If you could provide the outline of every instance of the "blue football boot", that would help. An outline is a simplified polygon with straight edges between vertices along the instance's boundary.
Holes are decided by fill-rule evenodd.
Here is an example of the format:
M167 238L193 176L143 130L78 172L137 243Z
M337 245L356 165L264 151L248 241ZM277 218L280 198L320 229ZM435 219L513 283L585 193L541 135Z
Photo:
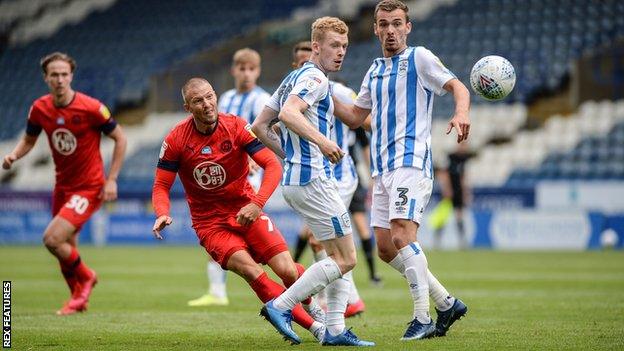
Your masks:
M436 331L435 326L433 319L430 323L424 324L420 322L415 318L409 323L408 322L408 327L404 335L400 340L414 340L430 338L434 336Z
M293 344L301 344L301 339L294 331L291 324L292 318L292 310L282 311L273 306L274 298L265 304L260 311L260 315L270 322L286 340L291 342Z
M436 307L437 316L438 316L435 324L437 336L444 336L454 322L460 319L465 316L468 310L467 306L460 300L457 297L452 307L446 311L439 311Z
M332 336L329 331L326 330L323 339L321 343L324 346L375 346L374 342L360 340L352 331L351 333L351 328L345 329L342 333L335 336Z

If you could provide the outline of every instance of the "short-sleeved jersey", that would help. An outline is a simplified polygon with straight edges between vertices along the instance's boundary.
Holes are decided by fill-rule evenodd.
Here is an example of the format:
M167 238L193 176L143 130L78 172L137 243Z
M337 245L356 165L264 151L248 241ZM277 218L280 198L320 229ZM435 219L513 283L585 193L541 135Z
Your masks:
M116 122L111 118L109 110L99 101L82 93L76 92L73 99L67 106L58 107L53 104L53 97L48 94L36 100L31 107L28 118L26 133L32 136L38 136L43 129L47 135L55 165L56 175L56 187L67 189L74 189L102 185L105 179L103 163L100 151L101 132L110 133L116 127Z
M162 145L159 157L158 168L178 173L185 191L194 225L225 222L229 216L233 216L245 205L249 203L255 194L247 179L248 171L248 155L253 155L264 147L252 133L249 123L233 115L219 113L216 129L211 134L204 134L198 131L191 116L177 124L166 137Z
M350 182L352 179L357 178L357 175L354 162L350 154L349 147L356 134L346 125L336 118L334 126L332 130L332 140L335 141L345 154L339 163L333 165L334 176L338 182ZM330 87L332 95L341 102L347 104L352 104L356 97L356 95L354 91L341 83L330 81Z
M252 124L256 117L260 114L270 97L270 96L265 90L260 87L256 87L247 93L240 93L235 89L229 90L220 96L218 104L218 112L232 114L246 119L248 123Z
M318 128L319 132L328 138L331 138L331 131L334 121L333 111L334 107L329 88L329 81L325 74L311 62L307 62L300 68L293 71L284 79L267 104L269 108L279 112L290 95L296 95L309 105L304 115L312 125ZM286 155L282 181L281 185L305 185L317 178L330 179L332 175L332 168L329 161L321 152L318 146L288 129L285 125L281 124L281 145Z
M433 100L433 94L442 95L446 92L443 87L447 82L455 77L432 52L423 47L408 47L401 53L392 57L375 59L364 78L355 104L359 107L371 110L372 121L371 126L371 168L373 177L401 167L409 167L426 168L431 161L431 119Z

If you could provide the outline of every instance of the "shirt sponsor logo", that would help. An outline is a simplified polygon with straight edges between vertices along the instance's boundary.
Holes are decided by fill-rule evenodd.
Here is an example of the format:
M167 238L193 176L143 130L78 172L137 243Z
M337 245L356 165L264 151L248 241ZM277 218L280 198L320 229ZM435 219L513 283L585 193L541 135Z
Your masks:
M51 139L53 148L58 152L63 155L69 155L73 153L76 149L77 145L77 140L75 136L68 129L62 128L57 128L52 134Z
M210 161L204 161L197 165L194 170L193 173L194 178L199 186L205 189L209 190L217 188L224 184L227 176L224 168L220 165L214 162Z

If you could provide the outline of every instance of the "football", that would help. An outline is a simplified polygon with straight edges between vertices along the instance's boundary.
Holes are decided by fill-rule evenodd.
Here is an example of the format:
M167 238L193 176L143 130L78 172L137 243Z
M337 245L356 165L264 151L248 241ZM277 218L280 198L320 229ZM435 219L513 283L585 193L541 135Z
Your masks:
M471 70L470 81L472 88L477 94L488 100L494 101L503 99L512 91L515 84L516 78L515 72L511 63L506 59L500 56L493 55L486 56L477 61Z

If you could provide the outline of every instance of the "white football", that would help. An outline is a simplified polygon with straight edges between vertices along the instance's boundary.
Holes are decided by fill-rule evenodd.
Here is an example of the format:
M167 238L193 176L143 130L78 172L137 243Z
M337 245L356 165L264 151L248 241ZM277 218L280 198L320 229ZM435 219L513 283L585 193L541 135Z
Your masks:
M515 72L513 67L509 61L501 56L492 55L486 56L477 61L471 70L470 81L473 90L479 95L488 100L496 101L505 98L513 89L515 84L516 78Z

